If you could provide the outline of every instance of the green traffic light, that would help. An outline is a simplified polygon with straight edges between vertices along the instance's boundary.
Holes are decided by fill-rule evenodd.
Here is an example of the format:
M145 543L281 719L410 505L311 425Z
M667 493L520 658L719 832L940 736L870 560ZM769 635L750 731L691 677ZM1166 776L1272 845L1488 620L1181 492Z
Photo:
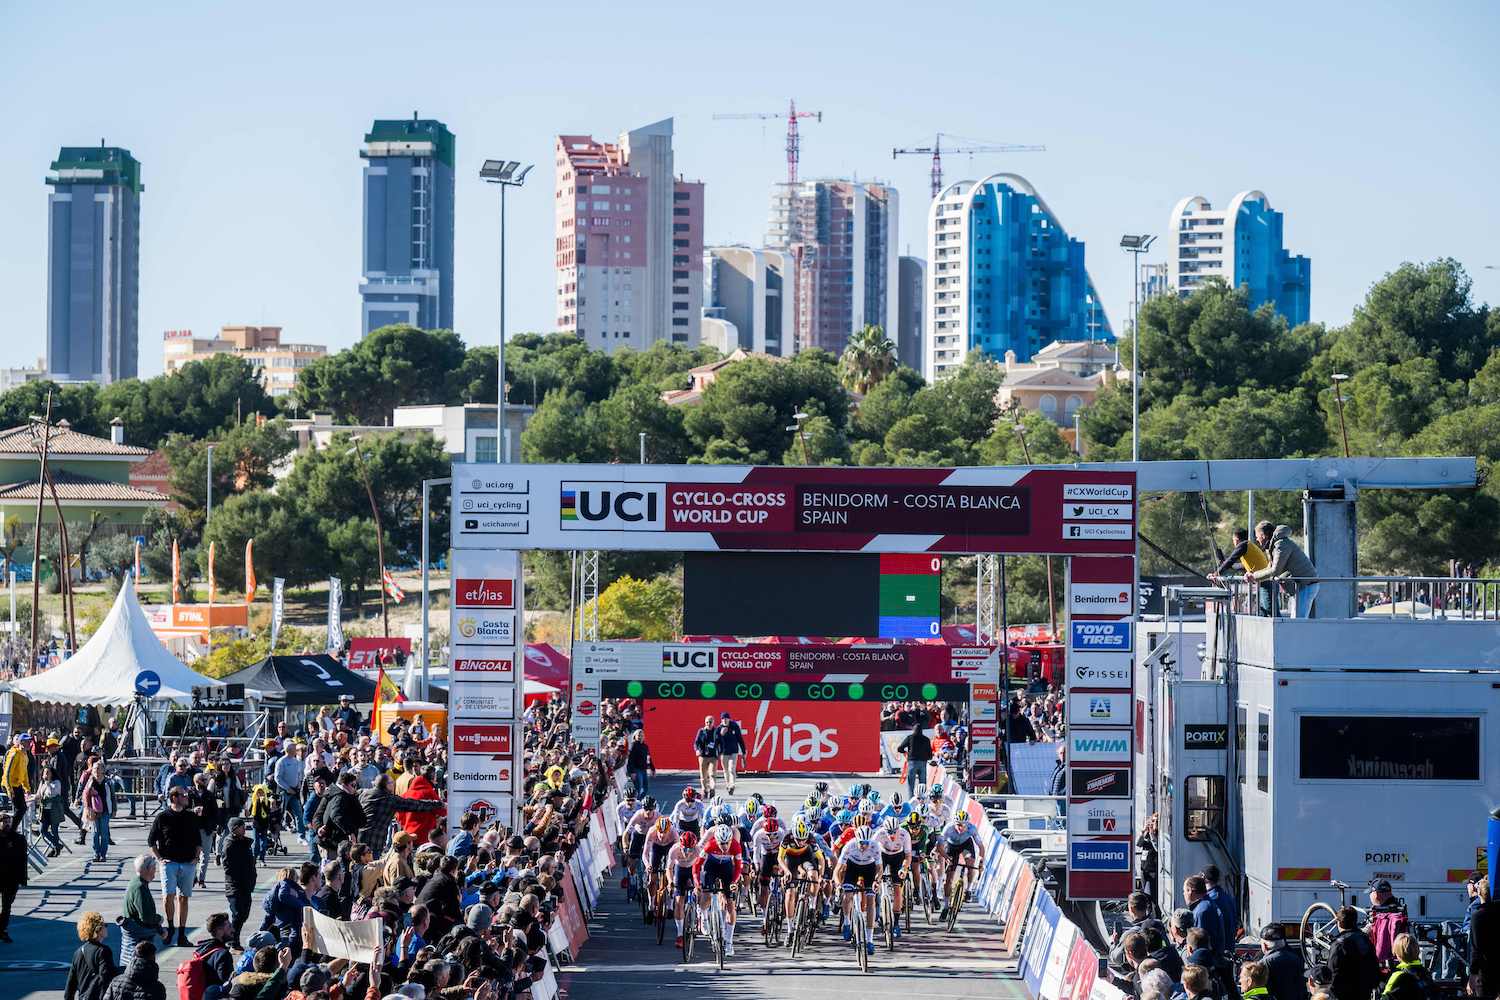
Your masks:
M643 686L641 682L636 680L632 680L627 683L627 693L629 697L640 697L643 692Z
M930 701L937 699L938 690L937 685L932 683L927 683L922 686L921 693L922 699Z
M848 695L853 700L858 700L863 698L865 691L863 684L855 682L850 684L848 688Z
M715 697L717 688L715 683L711 681L704 681L700 686L700 693L703 698L711 698Z
M775 684L773 691L774 695L777 699L788 699L791 690L789 684L783 682L779 682Z

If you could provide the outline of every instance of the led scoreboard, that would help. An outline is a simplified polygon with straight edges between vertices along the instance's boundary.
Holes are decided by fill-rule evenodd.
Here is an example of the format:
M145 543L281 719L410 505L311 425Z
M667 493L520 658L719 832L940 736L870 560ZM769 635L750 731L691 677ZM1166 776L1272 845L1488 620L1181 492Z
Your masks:
M692 681L662 679L658 680L606 680L600 682L600 694L607 698L648 698L682 700L751 699L773 698L779 701L898 701L917 700L951 702L967 702L970 692L967 684L922 682L909 683L880 680L841 682L815 681L763 681L725 680Z

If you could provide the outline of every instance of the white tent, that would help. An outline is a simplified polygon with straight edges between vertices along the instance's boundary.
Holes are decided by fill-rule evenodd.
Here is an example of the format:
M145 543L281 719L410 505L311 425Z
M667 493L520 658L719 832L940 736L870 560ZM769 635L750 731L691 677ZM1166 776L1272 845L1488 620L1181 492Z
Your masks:
M164 647L151 630L128 579L109 613L93 636L72 656L58 666L13 683L10 689L32 701L76 705L128 705L136 699L136 680L143 671L155 673L159 686L151 699L190 703L192 687L213 684L212 680L191 670Z

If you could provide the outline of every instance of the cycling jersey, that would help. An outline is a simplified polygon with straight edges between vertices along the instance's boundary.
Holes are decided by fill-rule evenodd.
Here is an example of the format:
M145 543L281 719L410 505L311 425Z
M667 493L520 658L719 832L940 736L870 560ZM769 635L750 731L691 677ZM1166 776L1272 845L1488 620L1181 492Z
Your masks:
M639 807L637 803L633 802L621 803L617 808L617 825L622 834L637 811Z
M817 847L812 841L805 841L799 846L789 839L784 841L779 851L779 860L790 871L795 872L798 867L805 864L817 864Z
M765 827L761 827L755 834L752 841L752 852L754 857L758 859L768 854L775 855L786 835L786 829L779 826L774 832Z
M711 835L702 842L700 854L693 867L694 879L710 891L717 887L727 892L730 884L738 881L741 875L744 854L741 845L737 839L732 838L726 843L720 841L716 836Z
M667 852L667 866L675 891L679 894L684 894L691 888L693 880L693 869L700 853L699 848L685 849L678 842Z
M877 846L883 855L895 855L902 856L911 853L912 847L911 837L903 827L894 834L890 834L882 830L876 833L875 840Z
M839 865L875 865L880 859L880 851L874 841L863 843L858 840L852 840L842 848L839 854Z
M975 831L972 825L968 826L964 831L959 832L955 824L950 824L943 828L939 840L946 845L956 845L968 842L974 841Z
M682 799L677 802L671 814L672 821L680 828L687 824L696 832L703 816L704 805L701 799L695 798L692 800Z
M677 841L675 831L670 830L665 834L660 834L653 828L645 837L644 852L648 865L652 871L660 871L665 868L671 846Z
M644 809L638 809L628 822L627 827L632 834L639 834L643 835L649 832L660 814L655 810L648 811Z
M879 813L875 821L878 825L883 823L885 819L893 817L900 823L904 824L906 820L915 810L910 802L903 802L899 807L888 805Z

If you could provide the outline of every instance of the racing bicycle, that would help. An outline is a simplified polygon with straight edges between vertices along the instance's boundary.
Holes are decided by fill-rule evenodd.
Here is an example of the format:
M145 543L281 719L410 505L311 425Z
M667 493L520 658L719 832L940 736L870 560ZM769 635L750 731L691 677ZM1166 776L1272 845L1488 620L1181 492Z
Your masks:
M690 887L684 896L683 910L682 949L684 963L691 963L695 938L697 934L698 906L698 898L696 890Z
M861 972L869 973L869 958L867 945L869 941L869 929L864 908L865 896L869 895L871 891L846 882L843 887L846 896L852 894L855 898L848 917L851 927L851 938Z
M956 927L958 916L967 895L967 890L964 877L955 872L952 887L947 898L948 910L946 930L951 933ZM955 869L966 869L978 871L978 867L974 864L961 862L955 862L950 866Z
M652 892L653 902L652 913L656 926L657 942L660 946L664 941L666 927L671 909L668 903L669 895L667 881L664 874L652 876L653 888Z
M780 944L782 931L785 924L785 912L782 879L776 878L771 881L765 913L762 923L763 940L767 947L774 947Z
M1300 939L1305 966L1309 971L1326 962L1333 943L1342 931L1338 928L1337 911L1347 905L1349 885L1334 879L1329 885L1339 893L1337 907L1323 902L1314 902L1305 911L1300 924ZM1367 924L1370 911L1354 905L1361 928Z
M631 874L630 893L637 902L643 922L649 919L650 913L650 895L647 889L647 876L644 870L644 861L636 864Z
M714 952L720 972L725 968L726 951L726 926L725 907L733 904L734 894L736 887L732 885L725 891L711 890L707 929L709 940Z
M787 884L787 888L797 888L797 901L787 941L792 957L796 957L811 941L817 918L818 902L812 888L815 884L805 879L792 879Z

